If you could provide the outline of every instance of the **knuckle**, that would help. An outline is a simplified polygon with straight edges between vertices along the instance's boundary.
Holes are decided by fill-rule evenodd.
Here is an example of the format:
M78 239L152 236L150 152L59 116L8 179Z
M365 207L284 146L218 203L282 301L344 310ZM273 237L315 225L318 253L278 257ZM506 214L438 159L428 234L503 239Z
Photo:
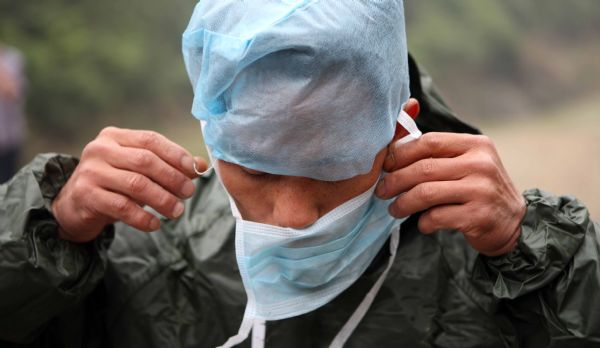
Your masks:
M136 175L131 175L131 176L128 180L128 187L129 191L135 194L138 194L144 191L145 191L148 186L148 180L144 177L142 175L134 174Z
M478 201L481 201L481 197L487 197L490 192L491 192L492 187L491 183L487 180L483 179L485 180L480 180L474 184L474 190L480 198Z
M432 177L434 174L436 168L435 167L436 164L434 159L428 158L430 159L425 159L421 161L420 160L419 168L418 166L419 175L426 177Z
M424 184L421 184L416 187L417 192L416 192L419 199L427 203L433 202L436 194L435 190L432 186Z
M73 182L72 190L71 192L71 196L78 204L83 205L89 203L90 198L94 196L89 194L95 189L95 185L88 179L89 175L79 175ZM84 168L85 171L90 170L85 167Z
M441 139L435 134L427 133L422 136L426 146L433 152L437 151L441 149L443 145Z
M170 213L175 206L177 202L177 200L172 196L168 194L162 194L158 199L158 207L163 210Z
M82 152L82 158L86 158L93 157L99 154L103 153L103 152L106 148L102 141L101 141L97 139L93 141L92 141L85 146Z
M86 208L85 208L81 210L80 217L82 223L88 225L93 223L97 220L98 216L98 215L94 210Z
M140 150L135 152L131 159L132 163L137 167L146 167L151 165L152 161L152 157L148 151L144 150Z
M159 144L159 137L157 133L153 131L143 131L140 135L140 142L143 147L149 148L153 148Z
M470 189L474 193L477 198L473 201L477 201L479 202L484 200L484 197L487 197L491 191L492 191L493 187L489 181L485 180L478 180L474 182L473 182Z
M84 200L86 201L81 206L81 212L80 217L83 223L87 224L91 224L98 220L103 214L98 210L97 204L93 204L96 202L91 202L91 197L96 196L89 193L91 191L88 191L88 194Z
M80 164L78 168L77 168L79 176L87 178L92 178L96 175L97 175L96 171L89 165L85 163L81 163L83 164ZM77 180L77 186L81 186L85 184L87 187L87 183L85 183L81 180Z
M475 135L474 138L476 142L477 145L486 148L491 148L494 146L493 142L490 137L489 137L485 135Z
M81 158L84 159L93 155L95 148L95 141L92 141L86 145L82 151Z
M132 212L128 218L130 224L131 224L143 230L147 230L148 228L151 217L150 214L146 213L143 211L132 211Z
M106 126L108 127L104 127L99 133L99 136L105 136L109 137L113 135L117 129L116 127L112 126Z
M493 158L488 154L484 155L486 156L482 156L482 160L481 162L482 168L481 168L483 173L494 176L497 173L498 169L497 165Z
M497 171L497 167L496 163L489 153L482 152L475 156L473 161L471 165L475 172L487 175L494 175Z
M171 169L165 169L163 172L161 177L164 177L168 186L172 188L182 188L186 181L185 177L175 170Z
M173 160L178 160L186 155L184 151L180 149L176 146L172 146L169 142L165 142L164 150L166 158Z
M72 188L71 195L72 198L75 202L82 203L89 192L89 186L85 181L80 179L73 182Z
M132 206L128 199L122 198L115 198L110 204L110 205L114 210L116 212L120 215L123 216L130 216L132 212Z

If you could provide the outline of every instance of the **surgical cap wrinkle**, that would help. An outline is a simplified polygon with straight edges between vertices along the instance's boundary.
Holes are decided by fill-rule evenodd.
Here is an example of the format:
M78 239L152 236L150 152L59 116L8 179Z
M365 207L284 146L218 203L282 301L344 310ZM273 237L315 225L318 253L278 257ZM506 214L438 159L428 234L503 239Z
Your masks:
M396 125L396 118L409 96L409 85L403 2L398 0L355 0L351 1L329 0L204 0L197 4L190 22L183 36L184 61L195 92L192 114L204 122L203 135L212 157L273 174L301 176L330 181L347 179L370 171L376 154L391 141Z

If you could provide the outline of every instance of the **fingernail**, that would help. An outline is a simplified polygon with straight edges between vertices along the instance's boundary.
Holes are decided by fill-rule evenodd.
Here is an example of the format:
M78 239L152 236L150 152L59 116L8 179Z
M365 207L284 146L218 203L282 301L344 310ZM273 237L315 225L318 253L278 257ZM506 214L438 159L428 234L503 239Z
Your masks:
M195 186L193 182L191 181L187 181L184 185L181 190L181 194L185 197L188 198L192 196L194 194L195 190Z
M184 205L182 202L178 202L175 206L173 210L172 215L175 219L176 218L180 217L184 210Z
M155 218L152 218L151 222L150 220L149 228L154 231L159 229L160 227L160 223L159 219Z
M192 157L188 156L183 156L181 159L181 165L186 171L187 172L192 172L194 167L194 160Z
M376 195L382 197L380 196L384 196L386 192L385 182L385 178L382 178L378 184L375 191Z

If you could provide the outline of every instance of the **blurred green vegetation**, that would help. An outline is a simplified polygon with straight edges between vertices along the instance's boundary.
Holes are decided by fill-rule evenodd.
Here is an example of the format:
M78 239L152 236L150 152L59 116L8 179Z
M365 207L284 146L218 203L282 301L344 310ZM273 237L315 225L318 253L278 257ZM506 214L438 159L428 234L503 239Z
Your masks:
M482 118L501 120L512 117L528 117L541 114L585 93L594 94L600 89L600 64L596 58L600 52L600 42L597 37L600 30L600 0L583 0L570 2L558 0L444 0L406 1L407 28L410 50L420 63L426 66L452 105L463 117L472 122L477 122Z
M600 26L600 1L584 0L573 2L568 2L557 0L505 0L501 1L485 0L439 0L437 1L407 1L407 22L411 51L426 65L433 67L442 66L438 73L444 73L443 68L447 65L464 65L477 70L496 73L501 75L519 73L519 54L521 45L525 44L528 37L539 36L557 41L586 40L596 40Z
M76 140L82 128L93 126L106 116L138 118L144 116L144 123L151 123L159 117L158 113L149 111L184 102L189 103L190 90L180 53L180 37L195 2L186 0L155 1L143 0L68 1L64 0L24 1L4 1L0 2L0 40L19 48L26 55L29 82L28 112L31 126L37 129L52 129L50 136L65 140Z

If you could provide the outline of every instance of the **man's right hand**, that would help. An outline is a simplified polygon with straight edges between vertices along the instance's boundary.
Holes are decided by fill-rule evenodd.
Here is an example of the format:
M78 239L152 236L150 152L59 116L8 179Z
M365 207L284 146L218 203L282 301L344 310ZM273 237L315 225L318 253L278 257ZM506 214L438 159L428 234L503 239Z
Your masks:
M178 218L183 212L184 206L181 200L192 196L195 190L192 180L196 175L193 168L195 163L199 170L206 170L207 164L203 159L195 158L187 151L160 134L150 131L131 130L109 127L102 130L98 136L84 148L79 165L52 204L52 211L59 224L59 237L73 242L85 242L95 239L105 226L116 221L121 221L135 228L147 232L157 230L160 226L160 219L142 208L146 204L167 218Z

